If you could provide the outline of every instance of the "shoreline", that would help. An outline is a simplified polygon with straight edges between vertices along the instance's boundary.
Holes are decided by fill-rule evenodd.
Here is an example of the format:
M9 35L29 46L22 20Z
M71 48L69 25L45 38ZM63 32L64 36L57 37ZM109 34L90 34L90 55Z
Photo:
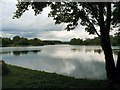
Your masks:
M105 90L109 88L108 84L106 80L94 80L84 79L80 79L72 77L61 75L54 73L50 73L42 71L33 70L25 68L12 65L8 64L6 64L6 65L10 72L8 72L5 76L4 74L2 78L3 82L2 83L3 89L10 88L80 88L84 89L89 88L95 88L100 89L101 87L101 90Z

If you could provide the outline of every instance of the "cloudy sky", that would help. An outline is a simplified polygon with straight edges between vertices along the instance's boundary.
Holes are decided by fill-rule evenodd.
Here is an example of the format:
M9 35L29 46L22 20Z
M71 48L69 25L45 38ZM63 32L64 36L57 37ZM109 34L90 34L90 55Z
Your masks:
M50 40L57 40L68 41L73 38L80 38L82 39L94 37L90 35L89 36L87 32L85 32L84 27L83 28L80 24L78 27L77 26L75 30L69 31L64 30L66 26L65 24L55 25L54 23L55 21L50 17L48 17L48 14L50 10L50 8L46 7L42 13L43 14L37 15L39 16L34 16L34 11L31 9L28 10L30 11L26 11L20 19L12 19L13 16L16 9L16 8L15 4L18 2L15 0L11 0L7 1L0 1L0 8L2 8L2 14L0 14L0 19L2 22L2 30L0 31L0 35L3 37L9 37L11 38L17 35L29 38L35 38L35 37L39 38L43 40L49 39Z

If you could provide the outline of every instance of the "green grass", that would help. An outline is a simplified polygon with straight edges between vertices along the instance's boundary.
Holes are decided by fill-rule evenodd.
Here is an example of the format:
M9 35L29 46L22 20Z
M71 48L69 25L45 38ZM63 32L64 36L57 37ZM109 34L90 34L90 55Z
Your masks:
M4 89L7 88L79 88L83 89L88 88L94 88L100 90L104 90L108 89L108 86L106 81L104 80L93 80L81 79L77 79L73 77L69 77L61 75L60 75L53 73L49 73L41 71L32 70L28 69L15 66L9 65L7 63L7 67L10 71L7 75L3 75L2 79L3 81L2 80L2 85Z

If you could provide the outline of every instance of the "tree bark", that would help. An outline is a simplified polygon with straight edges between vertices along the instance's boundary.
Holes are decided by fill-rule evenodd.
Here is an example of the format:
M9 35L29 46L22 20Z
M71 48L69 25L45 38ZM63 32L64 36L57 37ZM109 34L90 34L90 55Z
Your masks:
M117 81L120 85L120 50L118 53L118 57L116 67L116 73L117 77Z
M111 14L111 3L107 3L107 18L105 23L104 18L104 14L103 16L104 11L104 7L105 3L101 2L99 4L99 23L100 27L101 41L101 45L104 52L105 58L105 62L106 70L107 78L108 80L113 82L114 81L116 80L115 73L116 72L115 69L115 65L113 57L112 50L110 42L110 38L109 34L110 28Z

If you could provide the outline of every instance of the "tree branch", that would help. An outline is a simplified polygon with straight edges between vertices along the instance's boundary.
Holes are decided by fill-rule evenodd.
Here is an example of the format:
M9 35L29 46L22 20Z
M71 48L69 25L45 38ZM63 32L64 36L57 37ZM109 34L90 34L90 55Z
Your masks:
M89 8L92 12L94 14L95 18L99 24L99 19L97 13L95 12L95 8L93 7L91 3L88 2L87 5L91 8ZM90 19L86 17L87 22L91 25L93 29L98 36L99 37L100 37L102 36L98 33L93 24L90 20ZM87 14L87 16L88 16L88 15ZM87 24L87 26L88 26L88 25Z
M102 37L101 36L97 31L94 26L92 22L90 22L90 19L86 17L87 22L91 25L93 29L98 36L98 37Z
M97 31L92 23L92 22L89 21L90 24L92 25L93 29L98 36L98 37L102 37L101 36Z
M99 24L99 21L97 13L96 13L94 8L91 3L88 3L88 6L91 7L93 13L95 17L95 18L98 22Z

